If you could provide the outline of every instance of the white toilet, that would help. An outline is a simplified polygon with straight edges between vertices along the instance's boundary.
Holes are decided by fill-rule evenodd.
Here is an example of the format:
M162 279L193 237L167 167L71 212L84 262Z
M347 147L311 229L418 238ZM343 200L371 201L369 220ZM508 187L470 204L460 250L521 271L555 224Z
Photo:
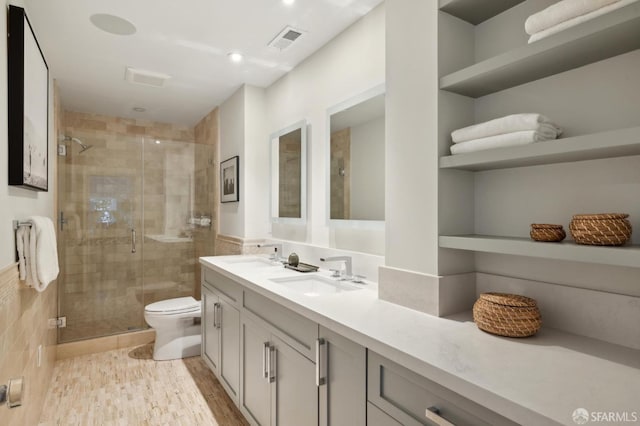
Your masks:
M200 355L201 349L201 322L194 320L201 317L201 303L192 297L181 297L151 303L145 307L144 318L148 325L155 329L156 333L153 355L153 360L168 360L177 359Z

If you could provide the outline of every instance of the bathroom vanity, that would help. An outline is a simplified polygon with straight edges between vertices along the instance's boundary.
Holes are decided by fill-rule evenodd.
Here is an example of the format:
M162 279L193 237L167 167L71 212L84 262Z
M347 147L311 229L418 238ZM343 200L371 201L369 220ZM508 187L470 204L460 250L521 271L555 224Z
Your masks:
M501 338L479 331L468 314L439 318L379 300L375 283L359 285L336 281L325 271L301 275L259 256L202 257L203 333L202 356L250 423L258 425L503 425L522 424L529 425L570 424L573 410L582 407L595 410L599 407L624 411L637 406L637 396L640 392L640 357L638 351L554 330L543 329L536 337L528 339Z

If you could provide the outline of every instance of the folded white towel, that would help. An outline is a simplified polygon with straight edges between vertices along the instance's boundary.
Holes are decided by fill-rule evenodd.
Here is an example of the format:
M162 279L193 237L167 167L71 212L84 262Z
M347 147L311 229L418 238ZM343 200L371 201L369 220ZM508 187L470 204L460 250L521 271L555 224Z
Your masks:
M530 35L534 34L578 16L584 15L620 0L562 0L552 5L541 11L529 16L525 22L525 31Z
M44 291L49 284L58 277L59 269L55 231L53 223L50 218L38 216L33 216L28 219L32 224L29 239L29 251L25 250L28 254L26 260L28 265L27 270L31 274L27 274L27 283L40 292Z
M638 0L621 0L603 7L586 14L565 21L534 34L529 38L528 43L532 43L545 38L562 31L613 11L628 5L640 1Z
M553 139L555 138L549 138L542 134L534 130L527 130L492 136L454 144L450 148L452 154L460 154L497 148L529 144L536 142L544 141Z
M459 143L492 136L527 130L536 130L546 133L544 134L555 133L549 138L554 138L560 135L562 130L543 115L535 113L521 113L503 117L477 124L453 131L451 135L453 143Z

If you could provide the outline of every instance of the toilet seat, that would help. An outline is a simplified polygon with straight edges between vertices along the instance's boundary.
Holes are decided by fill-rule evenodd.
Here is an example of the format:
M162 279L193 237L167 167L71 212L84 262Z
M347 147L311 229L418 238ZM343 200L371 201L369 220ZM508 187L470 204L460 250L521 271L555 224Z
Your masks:
M145 307L145 313L156 316L167 315L173 315L198 312L201 308L200 302L189 296L187 297L176 298L160 301L150 304Z

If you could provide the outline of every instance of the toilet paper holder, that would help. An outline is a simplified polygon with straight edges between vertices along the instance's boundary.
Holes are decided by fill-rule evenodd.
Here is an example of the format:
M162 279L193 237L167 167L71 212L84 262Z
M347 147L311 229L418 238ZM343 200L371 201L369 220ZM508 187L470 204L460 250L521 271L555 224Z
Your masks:
M6 403L9 408L17 407L22 405L22 401L24 377L21 377L16 379L10 379L7 385L0 385L0 404Z

